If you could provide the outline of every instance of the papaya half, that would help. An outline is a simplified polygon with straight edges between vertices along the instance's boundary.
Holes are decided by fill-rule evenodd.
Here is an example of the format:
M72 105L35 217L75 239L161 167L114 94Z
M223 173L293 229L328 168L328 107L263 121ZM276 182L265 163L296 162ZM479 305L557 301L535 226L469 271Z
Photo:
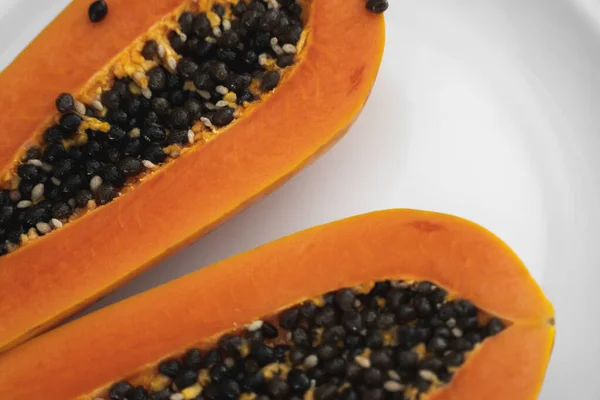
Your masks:
M202 235L255 200L265 196L341 138L359 114L368 97L378 71L384 44L383 2L370 2L368 11L364 0L192 0L100 1L74 0L0 75L0 121L3 131L0 147L0 351L8 349L54 325Z
M29 398L57 399L168 400L255 399L342 399L515 400L536 399L551 352L555 332L553 308L518 257L498 238L478 225L451 215L413 210L387 210L349 218L300 232L221 262L71 322L0 355L0 398L10 400Z

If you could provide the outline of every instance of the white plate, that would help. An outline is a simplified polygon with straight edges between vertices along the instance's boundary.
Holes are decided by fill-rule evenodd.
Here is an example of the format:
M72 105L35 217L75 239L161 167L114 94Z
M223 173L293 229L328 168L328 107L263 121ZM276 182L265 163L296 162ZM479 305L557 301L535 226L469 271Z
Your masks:
M599 309L595 285L600 284L600 245L596 228L600 225L600 118L600 24L600 8L594 0L553 1L549 0L465 0L425 1L394 0L387 14L388 40L382 69L369 104L353 129L337 147L274 194L188 248L103 300L95 309L187 273L208 264L279 237L313 225L372 210L396 207L422 208L457 214L483 224L507 241L526 262L556 306L558 318L558 338L541 399L600 399L600 386L597 376L600 342L597 337ZM68 1L49 2L42 0L0 0L0 68L6 65Z

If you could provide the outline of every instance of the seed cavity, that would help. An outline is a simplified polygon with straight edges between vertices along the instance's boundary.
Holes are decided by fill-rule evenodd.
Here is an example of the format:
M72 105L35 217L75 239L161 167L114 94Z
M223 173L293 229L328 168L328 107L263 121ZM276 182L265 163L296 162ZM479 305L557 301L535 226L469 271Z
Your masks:
M40 135L11 170L15 171L0 183L0 210L7 210L0 217L0 257L45 234L48 227L55 229L111 201L142 181L143 174L160 168L168 162L173 162L185 152L187 146L200 145L214 139L220 132L244 114L243 109L262 99L278 86L288 67L292 67L305 39L302 2L295 0L244 0L239 2L213 3L210 9L179 12L160 22L161 28L149 33L149 38L142 46L126 48L127 58L116 57L107 68L111 73L98 82L90 82L82 93L58 92L53 105L56 113ZM89 3L88 14L89 20L97 24L108 16L109 2L100 0ZM118 65L124 59L133 61Z
M86 113L86 108L84 104L79 101L75 100L74 104L74 108L77 113L81 115L85 115Z
M274 315L250 322L241 331L233 331L222 336L214 344L204 348L191 348L182 355L162 360L148 376L135 377L138 382L148 382L147 386L135 386L124 380L113 384L106 395L97 399L137 399L137 393L145 393L144 399L182 399L187 400L210 399L314 399L420 400L451 382L455 373L465 362L475 348L504 329L503 322L477 309L470 301L449 294L442 288L429 282L414 282L383 281L355 288L344 288L294 306ZM449 315L454 315L458 327L466 333L462 337L454 337L445 323Z

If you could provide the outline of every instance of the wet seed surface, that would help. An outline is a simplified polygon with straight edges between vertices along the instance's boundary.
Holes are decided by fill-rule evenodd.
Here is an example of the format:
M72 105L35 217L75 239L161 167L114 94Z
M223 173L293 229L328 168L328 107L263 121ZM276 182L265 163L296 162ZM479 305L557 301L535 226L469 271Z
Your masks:
M140 176L179 156L188 147L233 122L243 109L277 87L287 67L294 65L303 41L302 7L294 0L243 0L234 5L215 3L211 10L181 13L167 37L148 39L140 50L139 56L148 67L115 78L110 87L88 102L80 101L69 93L58 94L55 103L58 114L53 125L46 129L38 145L29 148L24 157L15 168L15 174L0 186L0 256L16 250L21 246L118 197L125 186L136 183ZM99 21L107 14L106 1L95 1L89 8L90 19Z
M368 10L376 14L380 14L385 12L388 9L389 5L388 0L367 0L366 6L367 10Z
M218 400L222 399L267 400L283 399L296 400L355 400L416 400L424 394L447 385L472 351L486 339L504 330L502 322L483 313L467 300L457 298L449 299L445 290L427 282L383 281L365 290L343 289L327 294L317 302L309 301L284 311L274 318L252 322L241 332L223 336L214 348L203 350L192 348L178 358L164 360L156 367L149 386L137 386L126 380L112 384L105 396L93 400Z
M88 12L88 16L91 22L96 23L102 21L106 16L108 12L108 4L103 0L95 0L89 7Z

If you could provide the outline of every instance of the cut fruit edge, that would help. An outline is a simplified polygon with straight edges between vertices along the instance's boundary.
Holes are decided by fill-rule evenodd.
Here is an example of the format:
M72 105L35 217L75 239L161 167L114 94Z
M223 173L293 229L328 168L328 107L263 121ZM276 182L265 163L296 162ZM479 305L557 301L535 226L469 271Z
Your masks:
M0 300L0 352L44 331L198 238L231 216L276 188L340 139L357 117L367 100L378 71L384 44L383 17L370 14L361 6L347 8L334 12L339 1L317 1L312 6L309 36L303 58L279 88L248 116L237 121L220 138L186 153L154 174L134 190L56 231L0 259L0 286L5 293ZM158 1L140 6L138 2L115 1L111 3L111 16L89 32L88 40L101 37L100 25L106 29L112 15L127 11L125 3L143 14L143 22L128 28L123 40L119 39L95 59L85 62L81 69L90 75L112 58L112 54L135 38L169 9ZM46 36L35 41L0 77L1 83L17 76L16 66L26 66L56 47ZM77 27L85 1L74 1L43 33L58 36L62 20L66 26ZM310 99L314 107L328 110L327 114L306 112L301 124L287 124L285 135L279 134L287 116L297 112L299 94ZM344 25L356 23L352 31L353 44L344 46L337 36L348 31ZM75 88L85 82L78 71L67 83ZM331 73L349 58L352 69L335 74ZM3 156L17 148L8 142L0 148ZM136 237L135 252L126 238ZM83 52L85 46L77 41L75 50ZM324 51L335 44L338 51L332 53ZM166 175L181 177L175 181L166 179ZM69 253L61 259L60 248ZM56 256L39 258L40 254L53 254ZM327 82L322 81L320 74L328 75ZM204 171L198 177L189 171ZM265 144L272 156L265 156ZM331 98L340 98L334 106ZM110 262L102 255L111 255ZM305 82L315 82L309 88ZM189 207L192 203L203 207ZM169 193L181 194L174 198ZM156 6L153 12L145 10ZM144 229L152 225L157 229Z
M0 356L0 393L5 400L34 396L71 398L87 395L123 378L142 374L162 359L181 353L195 344L203 348L214 344L218 337L259 319L336 289L384 279L427 280L471 301L481 310L511 322L511 326L497 336L487 340L474 353L449 385L430 397L435 400L461 399L475 390L490 399L533 399L540 389L552 348L555 332L553 307L517 256L498 238L480 226L455 216L415 210L397 209L364 214L302 231L233 257L86 316L48 333ZM73 374L71 367L85 360L85 371ZM27 385L33 379L38 385Z

